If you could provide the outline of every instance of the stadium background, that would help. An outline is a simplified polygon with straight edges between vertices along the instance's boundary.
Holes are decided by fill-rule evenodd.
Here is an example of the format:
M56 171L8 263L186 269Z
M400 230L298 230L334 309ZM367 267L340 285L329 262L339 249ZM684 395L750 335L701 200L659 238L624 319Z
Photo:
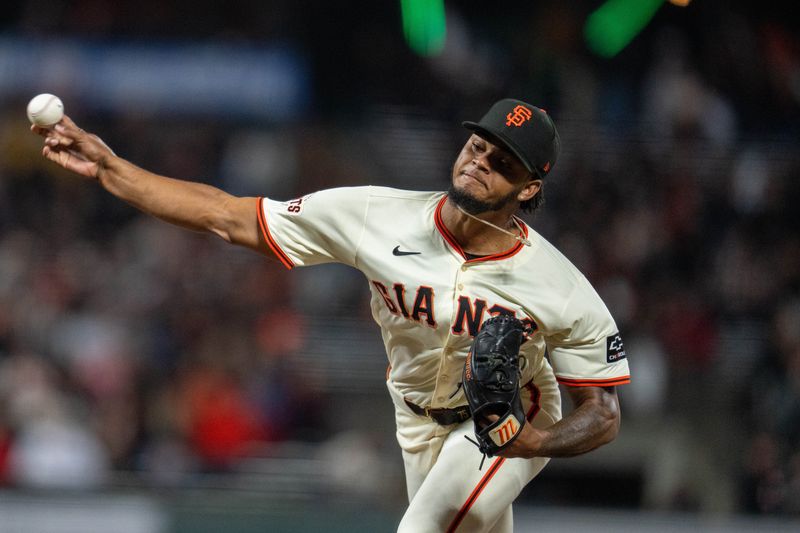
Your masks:
M379 334L368 313L366 284L360 274L333 265L287 273L283 267L209 237L184 232L138 214L94 185L79 182L39 158L40 140L29 133L24 104L40 91L58 94L80 126L99 134L122 156L158 173L215 184L231 192L287 199L325 187L368 183L429 190L445 188L450 164L466 136L459 121L477 118L494 99L510 95L539 103L555 117L563 140L563 153L546 187L546 206L531 222L585 272L609 305L624 335L635 380L621 390L624 423L618 441L584 457L554 461L519 497L516 525L519 531L797 530L800 511L800 234L800 50L797 16L772 3L716 0L653 4L654 15L619 53L606 49L635 12L626 1L606 25L590 26L601 1L449 1L415 19L413 10L441 2L191 1L30 0L5 3L0 18L0 533L23 531L392 531L405 506L402 469L383 377L386 364Z

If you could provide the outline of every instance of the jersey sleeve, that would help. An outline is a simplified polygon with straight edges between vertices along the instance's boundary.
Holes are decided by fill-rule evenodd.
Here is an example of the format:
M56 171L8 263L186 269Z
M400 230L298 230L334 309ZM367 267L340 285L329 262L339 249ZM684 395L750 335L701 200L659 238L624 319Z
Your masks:
M351 187L319 191L296 199L283 202L264 198L259 199L258 217L260 228L269 248L287 268L334 262L355 266L359 245L365 229L365 222L369 201L369 187Z
M550 361L558 382L568 386L614 386L630 383L630 375L627 357L620 334L610 312L592 287L584 277L568 300L563 310L564 329L546 339Z

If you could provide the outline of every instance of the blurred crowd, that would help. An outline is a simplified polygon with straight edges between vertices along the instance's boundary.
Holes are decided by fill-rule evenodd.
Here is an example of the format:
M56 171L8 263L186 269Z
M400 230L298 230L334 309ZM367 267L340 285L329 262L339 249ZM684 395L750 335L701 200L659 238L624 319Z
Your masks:
M563 154L545 188L546 205L529 222L583 270L611 308L628 345L634 382L623 390L624 432L659 426L650 448L664 447L662 464L679 464L672 481L653 481L645 506L687 510L704 509L708 483L729 487L732 510L800 515L800 213L800 104L800 44L797 29L777 15L756 17L738 2L705 2L688 14L664 8L655 25L618 58L601 61L587 52L579 34L587 3L548 2L505 32L504 23L513 2L501 1L490 16L472 1L448 11L448 41L441 56L420 59L406 50L388 12L371 21L331 14L353 25L346 38L318 21L297 22L297 9L277 1L268 13L244 2L257 15L216 18L227 29L211 32L208 25L183 27L178 37L252 38L261 30L273 38L294 40L312 60L316 75L314 116L276 127L188 117L178 128L135 110L82 114L78 94L72 114L83 128L97 132L121 155L158 173L210 183L235 193L289 198L324 187L367 184L442 189L450 162L466 135L457 125L507 94L543 104L555 118L563 139ZM252 253L232 249L212 237L191 234L140 215L91 184L68 177L38 157L39 140L28 134L23 111L27 94L3 104L0 137L0 487L102 487L118 472L133 472L147 483L179 483L195 472L230 470L242 457L256 456L283 441L323 442L337 432L336 393L302 356L309 351L315 325L347 315L369 323L366 284L337 269L292 274ZM56 16L43 28L32 16L43 1L22 2L3 27L21 32L52 31L100 33L130 31L112 2L77 2L92 17ZM376 112L389 104L410 131L425 135L434 116L439 148L425 175L406 176L396 150L369 152L371 137L399 138L397 120L374 127ZM167 26L143 23L146 35L162 36ZM290 35L285 28L295 24L306 30ZM378 337L368 323L360 335Z

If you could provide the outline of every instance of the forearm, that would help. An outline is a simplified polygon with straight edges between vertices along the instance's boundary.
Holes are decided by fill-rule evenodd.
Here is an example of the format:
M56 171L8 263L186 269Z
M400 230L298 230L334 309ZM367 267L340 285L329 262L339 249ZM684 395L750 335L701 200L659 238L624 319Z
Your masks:
M570 457L589 452L613 440L617 435L620 424L620 412L618 398L614 388L589 387L569 387L568 391L575 407L566 417L547 428L536 428L527 422L516 440L500 454L505 457Z
M587 402L579 406L564 418L552 426L541 431L539 443L532 450L533 456L552 457L570 457L589 452L611 441L616 437L619 427L618 411L615 406L592 402Z
M193 230L213 233L232 243L248 247L266 255L271 255L263 240L257 221L257 198L238 198L208 185L165 177L146 171L119 157L98 137L81 129L68 117L64 116L61 121L52 128L32 127L32 131L44 137L43 156L66 169L84 177L98 180L104 188L112 194L142 211L165 221Z
M248 239L252 240L253 236L243 236L243 229L237 226L236 219L231 213L234 203L239 199L219 189L205 184L179 180L155 174L140 168L124 159L112 155L104 159L99 166L97 178L103 187L112 194L142 211L165 221L191 230L215 233L230 242L245 244ZM251 214L255 218L255 209Z

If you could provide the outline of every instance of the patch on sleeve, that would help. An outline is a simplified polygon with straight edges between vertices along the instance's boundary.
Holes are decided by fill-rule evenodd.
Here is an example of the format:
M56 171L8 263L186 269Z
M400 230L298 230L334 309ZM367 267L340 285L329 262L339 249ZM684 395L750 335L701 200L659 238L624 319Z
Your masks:
M621 336L618 332L615 334L607 337L607 363L613 363L626 358L626 354Z

